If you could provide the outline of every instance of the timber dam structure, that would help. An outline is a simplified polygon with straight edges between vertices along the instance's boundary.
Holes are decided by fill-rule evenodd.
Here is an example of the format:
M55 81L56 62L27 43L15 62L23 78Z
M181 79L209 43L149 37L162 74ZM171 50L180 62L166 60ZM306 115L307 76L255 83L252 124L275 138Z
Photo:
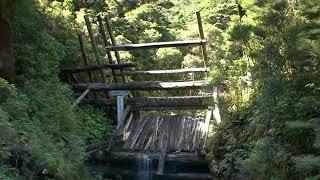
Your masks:
M219 109L215 102L217 101L217 94L221 91L219 87L212 87L207 80L208 75L206 42L199 12L196 13L200 40L189 40L165 42L155 42L139 44L117 44L109 18L97 16L99 31L105 47L106 59L107 63L103 63L98 51L96 38L93 32L92 23L87 15L85 21L96 62L96 64L89 64L84 45L83 33L78 34L84 65L75 67L65 67L61 70L79 98L74 102L73 107L79 104L89 104L116 112L115 118L116 126L110 138L103 143L88 145L85 149L94 156L94 162L88 162L92 170L101 172L105 178L120 179L138 179L142 180L159 179L212 179L209 170L208 163L202 155L205 148L207 138L209 134L210 125L212 121L220 122ZM197 67L178 69L146 70L142 71L143 67L136 68L136 63L122 62L119 51L130 51L154 49L171 47L184 48L199 46L203 56L203 67ZM162 76L171 77L169 81L154 80L150 81L136 81L141 77L151 76L155 79ZM80 72L89 76L89 82L78 82L76 77ZM153 92L167 92L157 96L149 97L149 94L158 94ZM151 92L146 96L142 96L140 92ZM95 77L95 71L99 73L99 78ZM184 77L178 80L177 77Z

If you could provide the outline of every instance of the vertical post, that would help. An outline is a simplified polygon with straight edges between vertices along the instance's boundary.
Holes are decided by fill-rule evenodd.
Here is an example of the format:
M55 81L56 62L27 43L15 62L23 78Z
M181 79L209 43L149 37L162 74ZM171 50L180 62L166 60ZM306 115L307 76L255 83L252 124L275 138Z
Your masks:
M202 23L201 16L199 11L197 11L196 14L198 26L199 31L199 35L201 39L205 39L203 28ZM204 63L204 67L206 67L208 58L207 56L207 52L206 45L207 44L203 43L201 45L202 52Z
M97 45L92 29L91 23L88 16L86 14L84 17L87 28L90 38L93 49L94 54L96 59L97 64L100 65L101 63L97 47ZM102 69L100 69L101 76L104 83L106 83L107 82L104 70Z
M103 41L105 46L108 46L107 36L106 35L104 26L102 22L102 19L100 15L97 16L99 26L99 30L102 36ZM114 64L110 51L107 51L107 54L108 60L110 64ZM112 68L112 73L114 81L117 82L117 78L115 72L114 68L113 70Z
M117 43L115 39L115 35L114 35L112 27L108 16L105 16L105 19L108 32L109 33L112 45L115 46L117 45ZM121 63L121 60L120 55L118 51L115 51L115 55L118 63ZM127 78L126 77L123 73L123 72L122 68L120 71L122 78L124 82L127 82Z
M167 118L165 119L163 119L162 132L161 136L162 142L164 144L161 144L160 149L160 154L159 158L157 174L162 175L164 171L164 167L166 158L166 154L168 146L169 140L169 119Z
M129 94L129 91L123 91L119 90L117 91L111 91L109 92L111 96L116 96L117 98L117 129L120 128L121 124L122 124L123 118L122 119L124 112L124 103L123 98L124 96Z
M77 33L80 46L80 48L83 60L85 65L88 65L89 64L88 61L86 53L84 46L84 42L83 35L81 32L79 32ZM90 83L92 83L93 82L93 78L91 73L92 72L88 71L88 75Z
M117 121L119 126L121 123L122 115L123 117L124 105L123 97L122 95L118 95L117 98Z

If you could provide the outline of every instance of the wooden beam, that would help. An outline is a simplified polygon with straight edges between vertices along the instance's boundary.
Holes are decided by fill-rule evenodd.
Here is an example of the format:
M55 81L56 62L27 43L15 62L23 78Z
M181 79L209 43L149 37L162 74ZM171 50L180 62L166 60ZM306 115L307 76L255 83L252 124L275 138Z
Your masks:
M94 36L91 23L88 16L86 14L84 17L87 28L90 38L93 50L97 64L99 65L101 64L100 57L97 46L96 40ZM101 74L101 77L104 83L108 82L107 81L105 73L103 69L99 69Z
M113 30L108 16L105 16L105 18L107 29L108 30L112 45L112 46L116 46L117 44L114 33L113 34ZM121 60L120 55L118 51L113 52L115 53L115 55L116 59L119 64L121 63ZM120 73L122 77L123 82L128 82L127 77L123 74L123 70L121 69L120 68Z
M119 83L110 84L98 83L76 84L72 87L76 90L81 90L90 89L94 91L101 91L122 90L147 90L145 91L152 90L159 90L180 89L199 89L208 85L209 84L207 81L201 80L202 81L198 81L168 82L163 82L159 81L149 82L148 81L144 82Z
M213 97L211 96L183 96L179 97L140 97L128 98L124 101L128 104L135 107L159 107L164 106L173 107L194 106L200 106L204 105L204 101L208 100L212 100L213 102ZM116 106L117 103L115 99L100 99L96 100L92 99L88 99L90 100L83 101L89 104L95 104L103 106Z
M101 35L105 46L108 46L108 43L106 34L105 29L103 24L102 19L100 15L97 16L99 27L99 31ZM109 52L107 52L107 55L108 61L110 64L114 64L113 60L112 59L111 53ZM117 82L118 82L117 78L115 76L115 71L116 70L112 69L112 73L114 81Z
M89 65L86 51L85 52L84 42L83 33L79 32L77 35L78 35L78 38L81 52L83 60L84 60L84 64L87 65ZM90 71L88 71L88 75L90 83L94 82L93 81L93 77Z
M203 29L202 22L199 10L197 13L196 11L197 23L198 23L199 35L201 39L205 39L204 33ZM204 62L204 67L206 67L208 59L207 51L206 46L206 44L202 43L201 46L202 53Z
M114 142L115 138L119 133L120 131L121 133L121 128L125 119L130 111L130 107L131 109L130 105L127 105L125 109L125 111L119 122L119 124L117 124L116 128L112 134L108 142L107 149L107 151L110 151Z
M90 91L90 89L86 89L80 97L73 103L72 108L72 109L79 104L79 103Z
M170 74L181 74L190 73L205 72L209 72L209 68L186 68L184 69L163 70L159 70L141 71L128 71L123 73L126 75L131 75L129 76L140 75L153 75ZM121 74L115 74L118 76Z
M134 111L156 111L154 110L159 111L168 111L185 110L201 110L206 109L209 107L204 105L203 105L201 106L159 106L147 107L133 106L131 110Z
M65 73L75 73L82 72L93 71L103 69L119 69L130 68L136 66L136 64L134 63L125 63L121 64L109 64L91 65L79 66L75 67L71 67L61 68L61 71Z
M186 152L182 152L178 153L168 153L167 156L167 161L171 161L175 162L177 161L183 163L193 163L206 164L209 162L204 158L202 158L200 157L194 153ZM141 155L145 153L133 152L117 151L115 152L111 151L106 159L111 159L115 161L128 160L135 160ZM146 155L152 159L157 160L159 160L160 156L159 153L146 153Z
M173 47L190 46L194 46L201 45L206 43L206 40L201 39L199 40L190 40L180 41L162 42L147 43L137 44L130 44L124 45L108 46L105 48L109 51L125 51L141 49L152 48L160 48Z
M162 143L160 143L160 153L158 165L157 174L158 174L162 175L164 171L164 167L165 163L167 150L169 138L170 138L168 132L169 134L169 119L167 119L163 121L164 124L162 125L161 138Z

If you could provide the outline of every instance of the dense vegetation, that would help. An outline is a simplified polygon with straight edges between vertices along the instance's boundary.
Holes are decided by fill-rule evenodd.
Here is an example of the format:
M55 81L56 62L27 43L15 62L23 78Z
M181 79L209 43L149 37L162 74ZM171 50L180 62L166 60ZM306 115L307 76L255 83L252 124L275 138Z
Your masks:
M209 78L213 85L224 82L226 89L219 99L222 122L214 127L215 135L209 140L207 155L213 175L220 179L320 179L320 5L318 0L299 1L295 0L129 0L122 1L116 0L107 1L101 0L18 0L14 1L6 0L1 2L0 18L10 25L13 36L12 45L14 54L16 75L14 85L4 79L0 79L0 179L15 179L43 175L46 168L50 177L56 179L89 179L90 173L83 175L86 155L82 146L105 139L112 129L110 115L103 109L99 110L89 106L81 106L71 110L71 105L74 100L70 87L59 79L59 68L63 66L82 64L76 31L82 31L88 36L84 24L83 15L88 14L94 21L93 26L102 56L103 48L103 40L98 35L98 27L95 18L97 14L108 15L114 28L118 43L133 43L190 39L199 38L194 14L196 10L201 10L208 46L209 66L211 70ZM126 61L137 62L140 69L171 69L185 67L201 67L203 63L200 48L167 48L156 50L122 53L121 57ZM89 38L86 38L85 46L91 63L95 62ZM88 81L86 74L77 77L83 81Z

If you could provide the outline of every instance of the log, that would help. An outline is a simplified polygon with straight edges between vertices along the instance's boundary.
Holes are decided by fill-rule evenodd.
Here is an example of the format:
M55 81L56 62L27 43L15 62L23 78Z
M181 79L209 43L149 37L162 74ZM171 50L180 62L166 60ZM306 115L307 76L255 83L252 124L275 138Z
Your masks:
M103 25L102 19L100 15L97 16L99 27L99 31L101 35L105 46L108 46L107 36L105 30L104 26ZM114 64L113 59L112 61L112 56L110 52L107 52L107 56L109 64ZM112 69L113 80L116 82L118 82L117 78L115 76L115 71L116 70Z
M91 43L95 57L97 64L100 65L101 63L100 57L97 46L96 40L94 36L91 23L88 16L86 15L85 14L84 18L86 25L89 35L91 42ZM101 77L104 83L106 83L107 82L106 75L103 69L99 69L101 74Z
M108 16L105 16L105 18L106 24L110 39L111 39L112 46L115 46L117 44L114 33L113 34L113 30ZM120 55L118 51L113 52L115 53L115 55L116 59L119 64L122 63L121 60ZM122 77L123 82L128 82L127 78L123 73L123 71L124 70L120 69L120 73Z
M156 81L150 82L152 81L140 82L120 83L108 84L100 83L96 83L76 84L72 86L76 90L84 90L89 88L90 89L94 91L102 91L123 90L151 90L182 89L199 89L208 85L209 84L207 81L201 80L203 81L194 81L174 82L166 82Z
M78 38L81 52L82 56L82 58L84 62L85 65L89 65L86 50L85 52L84 42L83 33L78 32L80 33L76 34L78 35ZM86 72L88 73L89 80L91 80L88 82L92 83L93 81L93 76L90 71Z
M152 48L160 48L173 47L190 46L194 46L204 44L206 43L206 40L202 39L198 40L190 40L180 41L162 42L147 43L137 44L130 44L124 45L108 46L105 48L109 51L125 51L141 49Z
M200 106L204 105L205 101L209 100L213 100L213 96L179 96L175 97L139 97L129 98L125 99L125 103L135 107L150 107L169 106ZM89 104L94 104L102 106L116 106L117 103L115 99L97 99L99 100L91 99L90 99L83 101Z
M137 75L151 75L172 74L178 74L191 73L204 72L208 72L209 70L209 68L185 68L183 69L164 70L159 70L141 71L128 71L123 73L126 75L134 76ZM118 76L121 74L115 74Z
M72 107L72 109L79 104L82 99L90 92L90 89L86 89L88 90L84 90L86 91L82 93L84 94L80 94L82 95L77 99L76 100L72 105L71 109Z
M136 66L136 64L134 63L123 63L121 64L109 64L93 65L89 65L74 67L61 68L61 71L64 73L76 73L80 72L93 71L103 69L119 69L130 68Z
M130 110L131 106L129 105L127 105L125 109L124 113L118 123L115 130L114 131L111 136L108 143L107 150L108 151L110 151L114 142L114 141L116 137L119 133L122 130L120 129L122 126L124 121Z
M199 11L197 11L196 14L198 26L199 31L199 35L201 39L205 39L203 28L202 23L201 16ZM202 43L201 46L202 53L204 62L204 67L206 67L208 59L208 57L207 53L206 44Z
M170 138L168 132L169 134L169 117L168 119L164 119L163 121L161 135L161 139L162 143L160 143L160 154L159 158L157 174L162 175L164 171L165 160L166 160L167 149L169 142Z
M114 160L113 161L132 160L137 160L140 155L144 154L148 155L148 156L150 159L159 160L160 156L159 153L153 153L133 152L127 152L123 151L115 152L112 151L107 154L107 160L110 159ZM195 163L204 164L209 162L203 158L200 157L194 153L182 152L178 153L167 153L167 155L166 160L169 162L174 162L172 161L183 163Z
M137 170L134 168L128 168L121 166L116 167L108 164L107 166L105 165L93 165L89 167L90 170L101 173L105 177L113 179L137 179ZM211 180L213 179L212 175L208 172L201 172L199 173L195 172L175 173L165 173L161 175L156 174L154 171L150 171L150 179L154 179L175 180Z

